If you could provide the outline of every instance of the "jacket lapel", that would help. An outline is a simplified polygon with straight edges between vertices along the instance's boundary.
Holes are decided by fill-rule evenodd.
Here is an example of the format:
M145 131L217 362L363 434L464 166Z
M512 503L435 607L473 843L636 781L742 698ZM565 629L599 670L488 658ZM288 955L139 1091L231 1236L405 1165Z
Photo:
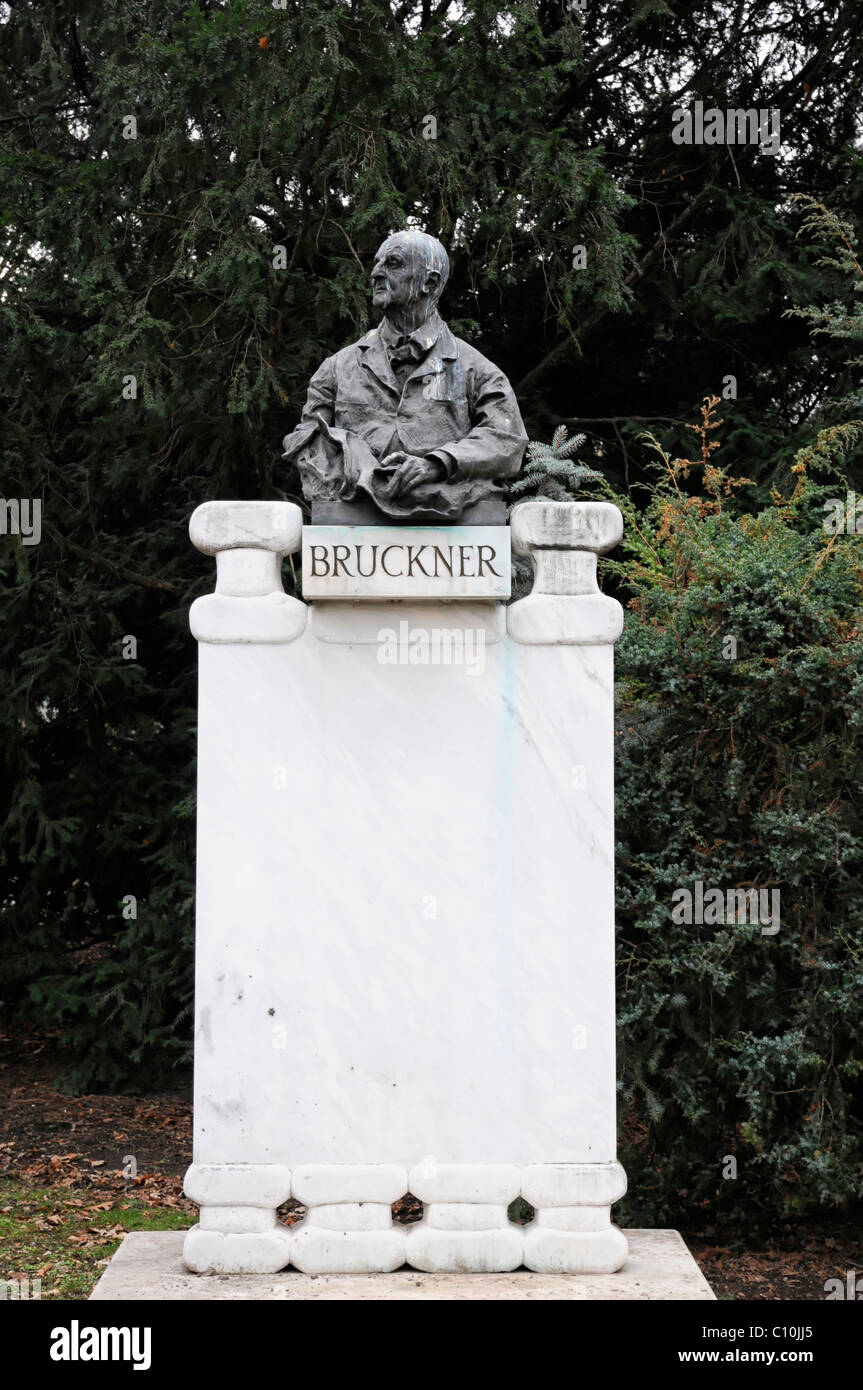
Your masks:
M454 337L445 323L439 319L440 328L437 339L422 362L417 365L407 378L407 382L411 382L417 378L432 376L436 378L433 389L435 399L442 400L450 399L449 382L450 374L447 369L449 362L458 360L459 356L458 348Z
M405 384L429 375L436 376L435 395L436 399L449 399L447 363L459 359L458 348L454 337L443 320L438 320L439 329L437 338L425 357L409 374ZM376 327L357 343L362 365L383 385L397 396L401 396L402 390L391 367L387 350L379 331Z
M385 386L398 396L402 393L391 367L386 349L377 329L373 329L358 342L361 364L369 371Z

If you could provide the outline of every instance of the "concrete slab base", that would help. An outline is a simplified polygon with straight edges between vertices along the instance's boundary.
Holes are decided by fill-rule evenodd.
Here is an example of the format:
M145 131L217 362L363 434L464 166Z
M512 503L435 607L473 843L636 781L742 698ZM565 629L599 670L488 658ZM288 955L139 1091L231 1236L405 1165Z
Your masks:
M687 1300L715 1300L715 1296L679 1233L673 1230L625 1230L630 1252L624 1268L612 1275L550 1275L521 1270L504 1274L431 1274L405 1269L389 1274L343 1275L306 1275L293 1270L272 1275L197 1275L189 1272L182 1263L183 1232L134 1232L127 1235L90 1297L96 1301L213 1300L294 1301L329 1300L345 1301L474 1300Z

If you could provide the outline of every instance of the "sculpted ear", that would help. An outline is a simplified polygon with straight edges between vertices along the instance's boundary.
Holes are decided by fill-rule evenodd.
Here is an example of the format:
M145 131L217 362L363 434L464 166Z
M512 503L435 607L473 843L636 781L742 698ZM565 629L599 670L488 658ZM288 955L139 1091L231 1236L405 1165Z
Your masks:
M441 275L439 271L432 269L427 271L423 285L423 293L433 297L440 292Z

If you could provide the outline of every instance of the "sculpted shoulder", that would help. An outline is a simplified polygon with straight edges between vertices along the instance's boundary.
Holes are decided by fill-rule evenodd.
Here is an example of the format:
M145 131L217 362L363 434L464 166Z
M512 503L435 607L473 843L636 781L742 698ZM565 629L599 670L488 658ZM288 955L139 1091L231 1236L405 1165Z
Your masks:
M451 333L449 333L458 349L460 359L465 369L471 371L482 377L497 376L504 376L500 368L487 358L476 348L466 341Z
M355 364L360 352L360 346L364 344L370 344L376 336L376 330L371 330L353 343L346 346L323 360L315 375L324 377L337 376L345 372L351 365Z

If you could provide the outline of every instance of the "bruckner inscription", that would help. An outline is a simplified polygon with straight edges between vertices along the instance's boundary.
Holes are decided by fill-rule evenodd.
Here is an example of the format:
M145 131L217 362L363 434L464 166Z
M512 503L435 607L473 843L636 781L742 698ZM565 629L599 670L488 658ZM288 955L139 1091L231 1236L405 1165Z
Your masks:
M444 600L466 598L500 600L510 595L510 535L508 527L440 527L314 526L303 527L303 594L306 599L336 599L403 598Z
M328 357L311 379L300 423L284 441L284 458L296 461L314 524L377 524L439 522L454 524L504 524L505 512L501 481L519 472L527 438L515 396L505 375L473 347L453 335L438 313L438 303L450 272L447 251L436 238L411 228L387 238L377 252L371 274L373 306L383 314L380 324L357 342Z
M443 545L391 543L387 545L328 543L314 544L309 544L311 577L327 576L338 577L340 573L348 577L372 578L379 571L391 578L420 576L437 578L441 575L482 578L484 570L499 578L502 572L495 567L496 551L494 545ZM392 568L397 562L401 568Z

